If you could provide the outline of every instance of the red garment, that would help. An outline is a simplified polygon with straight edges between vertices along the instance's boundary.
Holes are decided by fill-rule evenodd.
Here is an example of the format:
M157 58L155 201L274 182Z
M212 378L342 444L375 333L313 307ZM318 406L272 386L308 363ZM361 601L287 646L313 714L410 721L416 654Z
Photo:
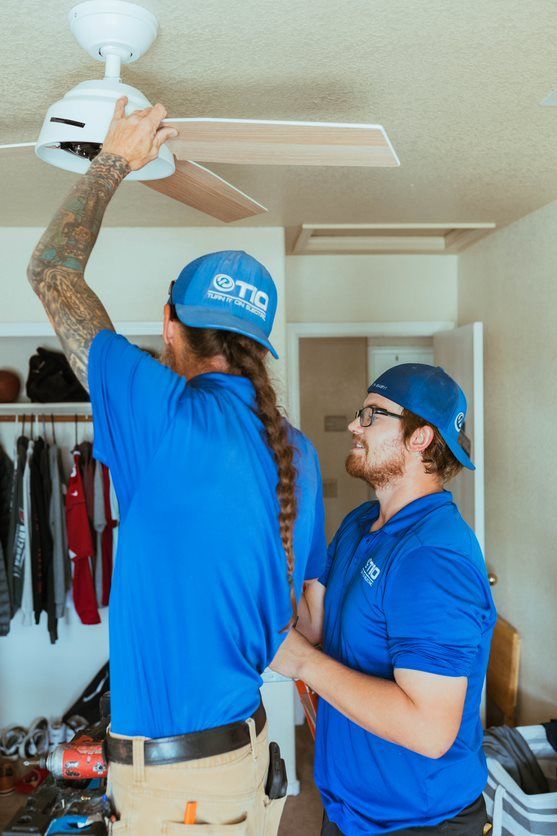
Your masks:
M102 467L104 503L106 521L106 525L102 533L102 606L108 606L110 594L113 566L113 529L119 524L112 517L110 497L110 479L109 470L103 463Z
M97 624L101 622L97 606L94 580L91 568L91 560L95 554L95 547L88 515L82 476L79 468L80 452L74 449L73 454L74 465L71 472L66 497L66 509L67 531L69 553L74 565L73 580L73 589L74 605L83 624Z

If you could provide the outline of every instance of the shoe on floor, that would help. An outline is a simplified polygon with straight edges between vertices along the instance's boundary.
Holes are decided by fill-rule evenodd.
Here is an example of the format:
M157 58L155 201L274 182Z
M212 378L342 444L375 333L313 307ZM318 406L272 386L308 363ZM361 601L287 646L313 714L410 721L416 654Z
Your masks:
M20 746L26 735L27 731L24 727L15 725L4 729L0 735L0 755L7 757L17 756Z
M32 723L27 732L19 747L19 757L23 760L30 758L35 758L44 755L48 752L49 740L48 720L44 717L39 717Z

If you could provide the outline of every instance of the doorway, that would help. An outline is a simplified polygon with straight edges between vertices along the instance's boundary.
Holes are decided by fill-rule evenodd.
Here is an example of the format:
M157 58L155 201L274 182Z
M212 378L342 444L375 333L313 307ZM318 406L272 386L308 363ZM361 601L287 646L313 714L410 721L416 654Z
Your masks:
M364 482L349 476L345 469L345 461L350 449L351 439L347 427L364 400L369 383L390 367L403 363L433 363L434 356L432 337L415 338L325 337L321 338L301 338L299 342L300 427L315 445L321 462L326 519L326 532L329 543L346 515L357 506L375 497L371 488Z
M433 350L435 364L440 365L460 383L468 399L466 433L472 443L472 457L476 465L476 471L463 471L449 486L464 517L474 530L483 549L485 541L484 518L483 379L483 324L478 322L456 327L450 322L401 322L397 323L293 323L288 326L288 371L289 417L294 426L300 427L314 442L321 455L320 447L332 448L330 474L328 465L322 466L325 491L325 503L328 516L327 533L330 539L347 512L370 498L370 492L363 483L357 488L352 488L358 482L345 475L344 463L350 444L348 433L340 429L342 423L346 426L365 395L371 372L368 368L370 349L384 349L383 359L387 358L389 350L395 349L395 358L403 359L403 349ZM321 359L311 354L309 344L317 340L330 341L327 355ZM304 415L302 421L302 375L305 383L309 380L309 392L328 393L304 404ZM344 338L343 352L348 352L341 362L341 344L336 338ZM301 352L305 354L305 371L300 360ZM368 354L366 360L361 360L363 350ZM339 494L351 482L352 487ZM328 440L321 443L320 436ZM349 338L357 338L352 344Z

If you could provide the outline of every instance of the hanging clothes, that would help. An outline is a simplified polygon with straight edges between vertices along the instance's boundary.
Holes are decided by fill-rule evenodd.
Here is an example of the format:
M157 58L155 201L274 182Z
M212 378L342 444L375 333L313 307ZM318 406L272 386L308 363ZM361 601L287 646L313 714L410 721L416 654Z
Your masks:
M91 528L94 529L94 505L95 461L93 457L93 444L88 441L84 441L77 445L77 449L80 454L80 469L82 476L87 512Z
M76 448L73 452L73 465L69 481L66 497L66 514L69 554L73 561L73 590L74 604L81 620L85 624L97 624L101 621L97 607L94 582L91 566L91 561L95 554L95 548L87 511L85 490L80 467L80 451Z
M0 445L0 637L9 634L11 615L11 605L7 571L7 557L10 523L10 506L14 467L12 461L3 448Z
M47 612L47 622L51 643L57 641L57 625L54 600L53 547L49 518L51 487L48 444L40 437L35 443L31 464L31 551L33 571L33 598L35 623L39 624L42 611Z
M102 557L103 533L107 524L105 506L102 465L100 462L95 462L94 489L94 529L96 533L95 581L96 595L99 606L105 606L103 598L103 561Z
M23 508L22 523L20 530L22 547L21 586L21 599L22 623L29 627L33 622L33 585L31 543L31 490L30 465L33 454L34 442L28 439L25 464L23 474ZM19 539L16 545L20 545Z
M117 501L113 488L108 467L102 464L103 490L103 494L106 524L102 536L102 562L103 578L102 601L103 606L108 606L109 602L113 568L113 559L115 544L114 530L118 525L118 512L115 511L113 505L117 507ZM96 466L102 466L99 461Z
M71 571L68 554L61 472L60 450L54 442L49 449L49 458L51 485L51 493L49 509L49 521L53 546L53 573L54 601L56 618L60 619L65 615L67 594L71 579Z
M10 505L10 520L6 560L9 592L11 600L11 612L12 618L21 606L23 589L23 577L25 561L25 541L27 534L24 509L24 474L26 469L29 440L26 436L22 435L16 440L14 458L15 462Z

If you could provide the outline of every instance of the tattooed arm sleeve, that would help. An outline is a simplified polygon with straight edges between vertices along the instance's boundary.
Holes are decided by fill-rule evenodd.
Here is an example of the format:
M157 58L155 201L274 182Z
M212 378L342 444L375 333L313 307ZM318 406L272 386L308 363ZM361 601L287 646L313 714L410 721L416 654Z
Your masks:
M88 389L87 366L90 346L97 333L104 329L113 329L112 323L103 305L84 279L85 267L96 241L107 206L117 187L131 169L124 158L101 152L92 163L88 171L77 183L54 217L35 249L28 267L29 281L42 302L70 363L80 382Z

